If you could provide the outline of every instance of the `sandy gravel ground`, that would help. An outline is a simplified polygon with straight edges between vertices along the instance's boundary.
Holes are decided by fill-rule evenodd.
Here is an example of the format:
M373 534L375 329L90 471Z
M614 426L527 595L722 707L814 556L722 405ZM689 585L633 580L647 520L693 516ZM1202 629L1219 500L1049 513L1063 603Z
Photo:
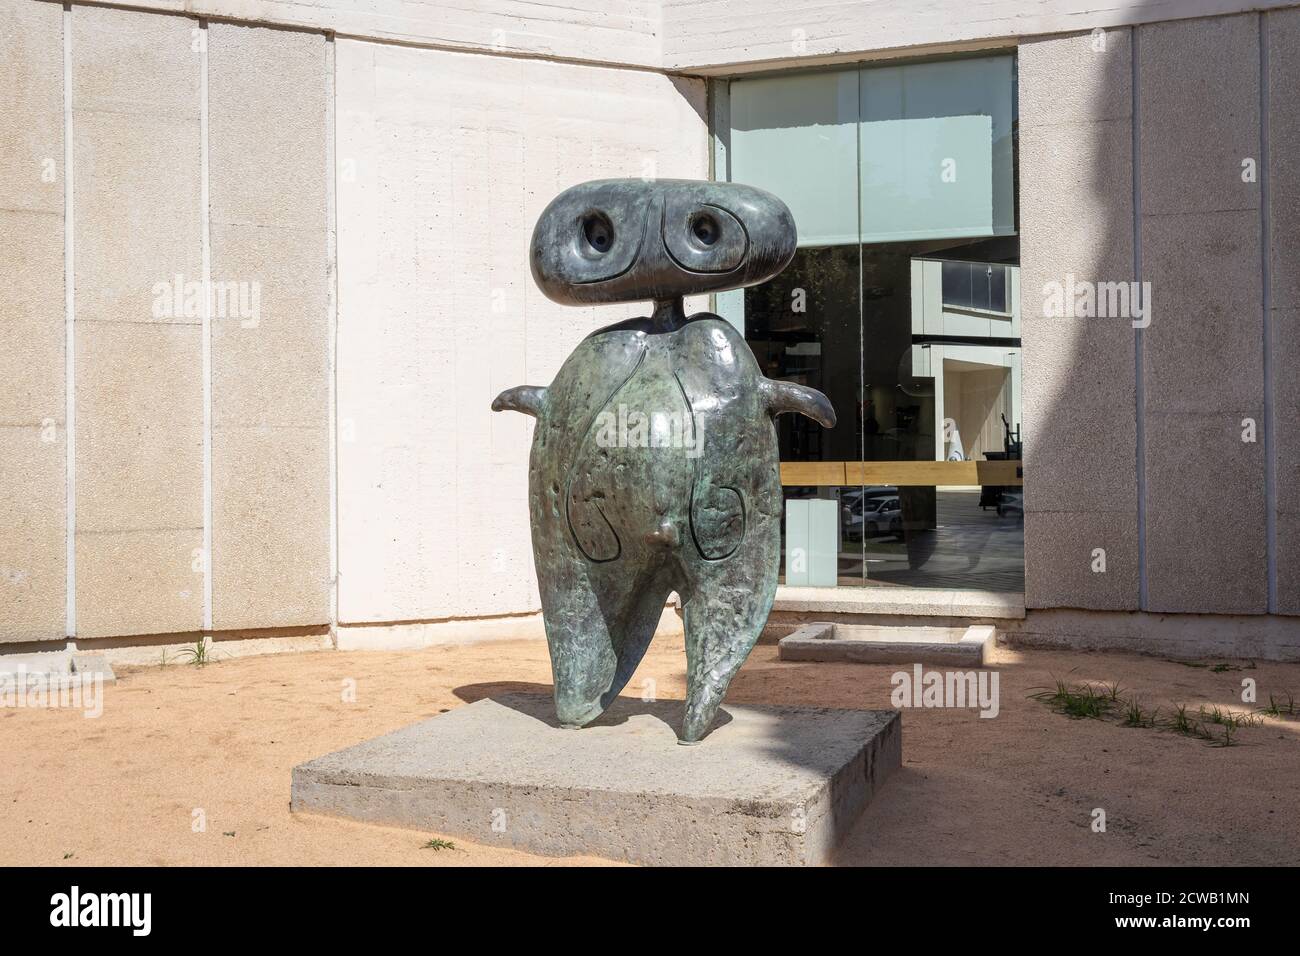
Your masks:
M91 721L69 710L0 709L0 864L263 864L556 865L602 863L588 858L546 859L455 839L456 849L422 849L432 835L289 813L290 769L297 763L502 690L550 690L545 643L525 641L434 648L416 652L318 652L224 660L201 669L187 666L119 668L120 682L105 688L104 715ZM1251 670L1217 672L1135 655L998 650L1002 713L995 719L980 719L974 710L905 710L903 768L892 776L843 846L842 862L857 864L1299 864L1300 860L1300 720L1272 719L1238 731L1235 746L1220 748L1172 733L1062 717L1026 695L1056 678L1118 682L1164 712L1175 702L1240 710L1241 678L1255 678L1261 694L1300 693L1300 665L1259 663ZM758 646L728 695L733 702L888 707L893 667L781 663L773 645ZM684 663L681 635L657 637L630 689L653 677L663 698L684 696ZM1091 811L1106 809L1107 833L1091 831ZM343 702L344 681L356 681L356 703ZM194 810L205 813L206 832L192 832Z

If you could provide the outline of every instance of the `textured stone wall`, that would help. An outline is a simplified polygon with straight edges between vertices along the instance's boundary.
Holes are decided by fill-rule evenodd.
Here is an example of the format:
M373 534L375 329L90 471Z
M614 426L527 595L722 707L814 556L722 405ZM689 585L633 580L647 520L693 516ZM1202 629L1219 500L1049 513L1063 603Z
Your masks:
M1026 601L1029 606L1223 613L1297 612L1300 588L1296 546L1297 428L1295 262L1300 261L1294 147L1300 124L1294 105L1299 17L1289 10L1153 24L1106 33L1101 50L1092 34L1036 40L1020 46L1022 278L1026 423ZM1044 317L1044 285L1072 274L1079 280L1150 282L1150 325L1139 330L1123 318ZM1096 569L1097 549L1105 551L1105 571Z
M402 48L342 39L338 44L339 278L339 612L341 622L400 621L523 612L538 609L525 496L531 419L488 411L494 394L518 383L549 384L563 359L589 330L637 313L637 306L567 308L546 301L528 275L528 246L534 221L556 192L587 179L624 176L708 177L704 84L651 73Z
M34 641L62 638L65 627L65 483L66 467L64 265L64 156L62 10L58 5L0 0L0 60L5 74L21 81L0 83L0 288L5 289L5 304L0 310L0 640Z
M644 3L609 13L602 4L538 5L525 20L494 3L446 17L441 35L423 9L396 20L337 4L262 3L255 19L317 30L252 25L243 5L142 0L160 12L23 0L0 0L0 284L10 293L0 320L0 642L86 638L491 617L536 611L525 496L530 419L489 413L490 397L510 384L546 384L580 336L637 308L564 309L541 298L527 272L527 238L538 212L560 188L595 176L707 176L706 98L702 80L551 58L697 68L964 40L967 28L946 3L866 5L820 21L799 50L790 45L803 5ZM1090 33L1023 39L1019 59L1027 590L1029 607L1300 614L1300 9L1151 23L1241 7L1227 0L1137 3L1103 12L1061 0L1029 17L995 3L980 35L1011 36L1115 20L1099 52ZM1069 274L1083 280L1152 282L1152 325L1138 332L1126 320L1044 317L1042 286ZM202 282L205 273L236 297L224 312L162 309L159 289ZM424 49L323 34L327 30L464 49ZM1256 422L1257 441L1241 441L1245 419ZM200 22L200 12L245 22Z

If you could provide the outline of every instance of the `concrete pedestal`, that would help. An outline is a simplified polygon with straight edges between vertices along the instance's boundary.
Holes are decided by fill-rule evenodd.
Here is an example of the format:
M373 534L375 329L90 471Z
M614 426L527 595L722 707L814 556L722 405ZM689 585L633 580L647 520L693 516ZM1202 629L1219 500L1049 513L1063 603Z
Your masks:
M646 864L823 864L887 775L901 764L901 721L897 712L723 705L713 731L697 746L678 745L682 701L643 702L621 697L596 723L580 730L560 729L549 696L504 695L481 701L298 766L292 774L292 808L432 832L549 855L588 854Z

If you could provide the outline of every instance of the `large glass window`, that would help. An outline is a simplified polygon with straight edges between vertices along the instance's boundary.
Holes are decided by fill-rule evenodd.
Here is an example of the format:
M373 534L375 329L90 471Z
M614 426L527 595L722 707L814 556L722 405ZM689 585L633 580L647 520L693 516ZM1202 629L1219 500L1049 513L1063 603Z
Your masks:
M838 554L834 575L821 559L811 573L787 560L787 576L794 583L898 585L1023 590L1023 543L1020 474L1019 242L1015 232L1015 57L1002 55L734 80L726 85L718 176L763 187L788 202L799 229L799 250L788 269L765 285L719 296L717 310L743 330L767 376L805 383L826 392L838 412L838 425L829 431L794 415L777 420L786 497L801 544L796 550ZM823 503L790 509L789 501Z

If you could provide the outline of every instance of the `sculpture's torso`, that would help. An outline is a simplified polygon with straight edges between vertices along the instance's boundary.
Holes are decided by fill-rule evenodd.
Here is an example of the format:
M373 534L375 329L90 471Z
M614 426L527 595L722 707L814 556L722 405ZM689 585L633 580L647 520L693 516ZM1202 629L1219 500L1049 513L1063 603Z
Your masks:
M761 412L758 384L762 376L748 346L729 324L713 315L694 318L673 332L650 332L618 326L589 336L566 361L549 390L547 407L539 422L533 445L530 490L534 530L541 530L539 566L561 558L595 565L620 562L629 567L679 561L685 574L697 563L724 561L735 554L746 534L762 528L781 509L775 434L770 418Z

